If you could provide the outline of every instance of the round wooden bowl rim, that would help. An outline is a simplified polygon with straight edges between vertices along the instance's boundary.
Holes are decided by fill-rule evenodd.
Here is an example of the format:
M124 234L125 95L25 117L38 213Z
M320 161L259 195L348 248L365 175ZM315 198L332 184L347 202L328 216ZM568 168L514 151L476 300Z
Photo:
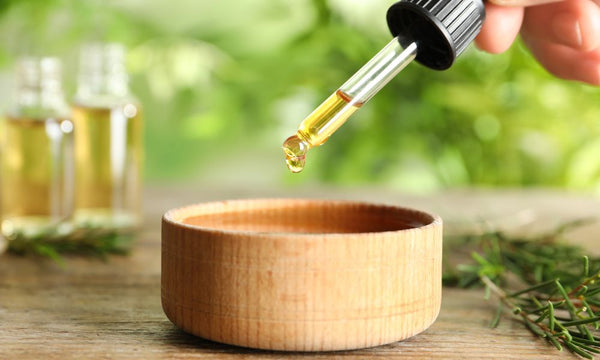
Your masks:
M255 198L249 199L225 200L193 204L168 210L162 217L163 222L168 223L173 226L186 228L192 231L217 233L235 236L251 236L255 234L259 234L263 237L288 237L292 238L331 237L346 237L351 234L353 236L373 236L373 234L380 234L406 232L413 231L417 229L426 231L430 228L439 227L442 223L442 219L438 215L423 211L407 207L388 204L366 202L362 201L313 199L303 198ZM402 229L382 231L343 233L306 233L266 232L222 229L189 224L174 219L174 214L190 209L219 205L226 206L229 204L258 203L262 202L279 203L283 205L296 203L320 205L346 206L351 205L392 209L403 213L431 218L431 222L423 225Z

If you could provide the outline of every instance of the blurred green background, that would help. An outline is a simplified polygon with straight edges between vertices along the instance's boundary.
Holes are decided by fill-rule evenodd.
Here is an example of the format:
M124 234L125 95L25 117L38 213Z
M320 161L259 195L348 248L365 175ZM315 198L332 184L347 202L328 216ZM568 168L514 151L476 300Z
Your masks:
M66 63L65 80L69 94L73 94L78 48L85 41L116 41L128 45L132 88L145 107L146 175L148 182L189 182L245 185L249 186L334 184L383 186L413 192L427 192L449 187L478 186L554 186L600 192L600 89L556 79L546 73L518 43L506 54L491 56L472 48L447 72L435 72L413 63L321 147L310 152L306 170L298 175L288 174L279 145L307 114L391 39L385 23L385 10L394 1L372 0L249 0L239 1L175 0L165 1L127 0L0 0L0 75L1 107L9 106L11 69L19 55L52 55L61 57Z

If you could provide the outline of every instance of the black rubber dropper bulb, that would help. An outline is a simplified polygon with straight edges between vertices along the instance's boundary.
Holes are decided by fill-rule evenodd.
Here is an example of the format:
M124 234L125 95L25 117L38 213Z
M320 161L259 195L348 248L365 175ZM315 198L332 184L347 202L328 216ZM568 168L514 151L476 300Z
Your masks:
M387 23L391 32L399 41L404 48L413 43L417 44L416 61L432 69L439 70L445 70L452 65L456 57L460 55L474 39L481 29L485 16L485 8L482 0L402 0L392 5L387 11Z

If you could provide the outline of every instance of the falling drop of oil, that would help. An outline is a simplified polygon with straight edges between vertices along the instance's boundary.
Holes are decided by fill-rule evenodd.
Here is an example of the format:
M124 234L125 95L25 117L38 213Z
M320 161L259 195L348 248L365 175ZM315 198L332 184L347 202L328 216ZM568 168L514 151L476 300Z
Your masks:
M285 155L286 163L289 169L292 173L296 173L301 172L304 168L306 160L306 154L308 151L309 147L308 143L299 138L297 135L293 135L285 140L282 147Z

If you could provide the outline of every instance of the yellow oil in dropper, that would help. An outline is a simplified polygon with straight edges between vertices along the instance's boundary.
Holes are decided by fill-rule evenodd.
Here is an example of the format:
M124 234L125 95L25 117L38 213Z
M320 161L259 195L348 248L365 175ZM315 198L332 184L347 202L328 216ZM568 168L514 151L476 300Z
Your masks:
M287 165L290 171L294 173L302 171L305 165L308 150L313 147L320 146L364 104L380 90L407 65L415 58L417 50L417 43L412 43L404 49L396 37L335 92L301 122L296 133L285 140L283 144L283 149Z
M358 110L362 103L353 102L349 96L340 90L338 90L328 98L307 117L302 121L296 134L289 137L283 144L283 148L287 164L290 171L294 173L302 171L304 167L307 151L312 147L322 145L352 114Z

